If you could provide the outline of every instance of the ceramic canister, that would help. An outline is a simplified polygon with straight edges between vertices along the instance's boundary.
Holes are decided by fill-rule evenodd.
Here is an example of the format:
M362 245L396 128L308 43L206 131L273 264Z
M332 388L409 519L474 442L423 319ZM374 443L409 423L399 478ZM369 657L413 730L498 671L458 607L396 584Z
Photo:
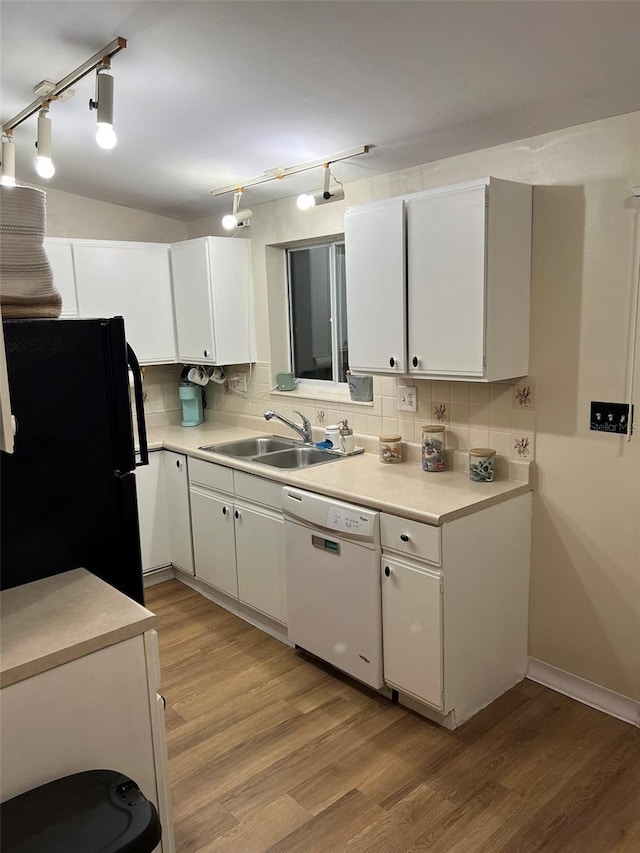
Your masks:
M469 450L469 475L471 480L477 482L492 482L494 478L494 467L496 451L489 448L473 448Z

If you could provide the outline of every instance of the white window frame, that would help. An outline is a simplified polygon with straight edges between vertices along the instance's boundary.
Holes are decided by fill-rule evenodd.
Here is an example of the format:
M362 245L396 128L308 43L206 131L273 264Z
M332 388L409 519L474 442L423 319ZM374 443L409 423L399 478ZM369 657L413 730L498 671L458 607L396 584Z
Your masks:
M311 395L314 391L321 392L349 393L347 381L341 382L335 380L336 373L339 362L339 344L335 330L334 318L338 317L337 269L336 246L345 246L345 237L338 238L319 242L313 242L287 247L286 254L288 326L289 338L289 369L293 371L293 354L294 350L293 333L292 289L290 285L291 279L291 253L314 248L330 248L329 277L332 369L333 380L296 378L296 389L301 392L306 392ZM346 279L344 284L346 288Z

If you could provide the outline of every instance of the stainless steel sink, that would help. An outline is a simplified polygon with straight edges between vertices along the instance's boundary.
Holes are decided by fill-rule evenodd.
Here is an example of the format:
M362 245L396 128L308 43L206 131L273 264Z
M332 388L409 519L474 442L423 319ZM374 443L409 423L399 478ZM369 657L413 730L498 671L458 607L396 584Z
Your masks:
M200 450L210 451L239 458L250 458L277 451L285 450L296 446L295 440L274 436L262 436L255 438L251 438L204 446L199 447Z
M338 455L327 451L305 446L298 446L288 449L270 453L264 455L253 459L254 462L282 469L295 469L317 465L336 461L342 457Z
M216 444L201 446L200 450L213 452L282 469L296 469L336 461L341 457L335 454L309 446L303 445L293 439L277 436L261 436L254 438L244 439Z

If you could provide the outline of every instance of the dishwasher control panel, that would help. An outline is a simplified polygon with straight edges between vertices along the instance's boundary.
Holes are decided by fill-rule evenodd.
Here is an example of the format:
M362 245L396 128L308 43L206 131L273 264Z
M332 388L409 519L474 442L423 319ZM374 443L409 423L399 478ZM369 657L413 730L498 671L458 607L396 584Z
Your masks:
M374 510L360 507L328 497L304 491L293 487L285 486L282 491L282 508L285 516L302 524L331 532L337 537L352 540L378 549L380 540L380 513Z
M354 508L331 504L327 510L326 521L326 527L332 530L361 535L372 536L374 532L374 514Z

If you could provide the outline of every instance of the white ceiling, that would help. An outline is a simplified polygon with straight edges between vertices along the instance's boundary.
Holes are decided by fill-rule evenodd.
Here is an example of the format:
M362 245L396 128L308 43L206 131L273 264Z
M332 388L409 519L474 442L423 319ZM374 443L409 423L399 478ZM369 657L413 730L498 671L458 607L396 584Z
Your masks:
M377 146L370 154L334 166L337 179L347 182L544 132L640 109L640 2L557 0L538 2L359 0L279 0L94 2L14 1L0 3L1 49L0 120L7 121L33 100L33 86L45 78L56 82L120 34L128 40L128 48L114 57L116 149L104 152L94 144L95 114L88 111L88 99L94 96L94 74L79 82L72 100L51 106L55 171L50 187L188 221L229 209L232 196L213 199L209 190L242 182L272 169L326 157L367 143ZM246 205L321 188L320 168L301 177L272 182L245 192ZM18 181L38 183L33 164L36 116L15 129Z

